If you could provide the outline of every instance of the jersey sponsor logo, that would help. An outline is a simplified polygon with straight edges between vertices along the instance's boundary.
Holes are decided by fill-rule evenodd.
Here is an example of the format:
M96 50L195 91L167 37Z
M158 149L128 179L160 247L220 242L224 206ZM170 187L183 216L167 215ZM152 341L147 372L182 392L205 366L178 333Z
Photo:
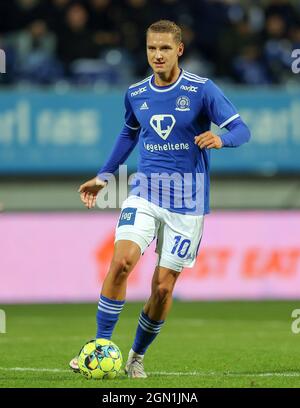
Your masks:
M190 92L197 92L198 88L198 87L190 85L190 86L183 85L179 88L182 90L184 90Z
M149 108L147 104L147 102L145 102L141 105L140 110L148 110Z
M136 214L137 208L128 207L124 209L123 210L120 216L118 226L119 227L123 225L134 225Z
M153 144L145 143L144 141L144 148L152 153L156 151L171 151L177 150L175 151L182 150L189 150L190 147L188 143L171 143L169 142L161 144Z
M131 96L133 97L139 95L140 95L145 92L147 91L147 86L143 86L145 87L140 87L138 90L131 92Z
M169 114L162 114L158 115L153 115L150 120L150 124L157 134L164 140L166 140L170 134L176 122L175 118L173 115Z
M180 111L190 111L190 99L186 96L179 96L176 100L176 106L175 110Z

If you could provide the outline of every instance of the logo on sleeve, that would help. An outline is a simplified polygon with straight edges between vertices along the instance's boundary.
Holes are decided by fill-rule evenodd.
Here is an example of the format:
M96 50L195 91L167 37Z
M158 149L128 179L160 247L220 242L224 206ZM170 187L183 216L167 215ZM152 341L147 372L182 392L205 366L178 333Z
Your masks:
M118 226L119 227L123 225L134 225L136 214L137 208L134 208L128 207L124 209L123 210L120 216Z
M157 134L164 140L166 140L170 134L175 125L176 121L174 116L170 114L162 114L158 115L153 115L150 120L150 124Z
M175 110L180 111L190 111L190 99L186 96L181 96L177 98L176 102L176 106Z

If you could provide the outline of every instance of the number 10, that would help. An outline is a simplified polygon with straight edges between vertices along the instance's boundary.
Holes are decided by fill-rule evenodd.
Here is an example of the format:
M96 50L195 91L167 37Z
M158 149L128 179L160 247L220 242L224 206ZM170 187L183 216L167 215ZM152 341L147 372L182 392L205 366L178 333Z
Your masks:
M182 236L179 235L174 237L175 241L175 243L171 252L173 254L175 254L177 250L177 254L180 258L184 258L186 256L191 244L191 241L187 239L183 239L181 242ZM180 243L180 245L178 244ZM178 246L179 245L179 248Z

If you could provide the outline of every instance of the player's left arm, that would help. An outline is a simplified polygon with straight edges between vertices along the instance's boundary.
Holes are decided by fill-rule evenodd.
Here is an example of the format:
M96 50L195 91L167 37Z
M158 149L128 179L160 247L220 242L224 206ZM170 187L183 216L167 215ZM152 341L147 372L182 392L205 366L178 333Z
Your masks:
M208 80L204 86L203 93L203 102L204 112L212 122L216 124L221 128L226 128L227 132L219 136L209 130L199 135L195 136L195 143L201 148L207 148L209 149L214 148L219 149L223 147L237 147L244 143L248 142L250 138L250 132L248 127L242 120L235 107L224 94L219 87L215 85L213 81Z
M249 141L250 137L250 130L240 117L231 122L226 126L227 132L220 136L215 134L211 131L207 131L195 137L195 143L201 148L207 148L209 149L214 148L219 149L223 147L237 147Z

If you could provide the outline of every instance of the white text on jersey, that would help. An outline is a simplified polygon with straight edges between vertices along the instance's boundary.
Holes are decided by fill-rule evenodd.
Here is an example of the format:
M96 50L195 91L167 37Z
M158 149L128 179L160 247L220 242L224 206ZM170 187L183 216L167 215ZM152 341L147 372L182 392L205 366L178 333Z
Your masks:
M197 92L198 88L197 86L193 86L191 85L187 86L185 85L181 85L180 89L190 92Z
M133 92L131 92L131 96L133 97L141 94L147 91L147 87L145 86L146 87L142 87L137 90Z

